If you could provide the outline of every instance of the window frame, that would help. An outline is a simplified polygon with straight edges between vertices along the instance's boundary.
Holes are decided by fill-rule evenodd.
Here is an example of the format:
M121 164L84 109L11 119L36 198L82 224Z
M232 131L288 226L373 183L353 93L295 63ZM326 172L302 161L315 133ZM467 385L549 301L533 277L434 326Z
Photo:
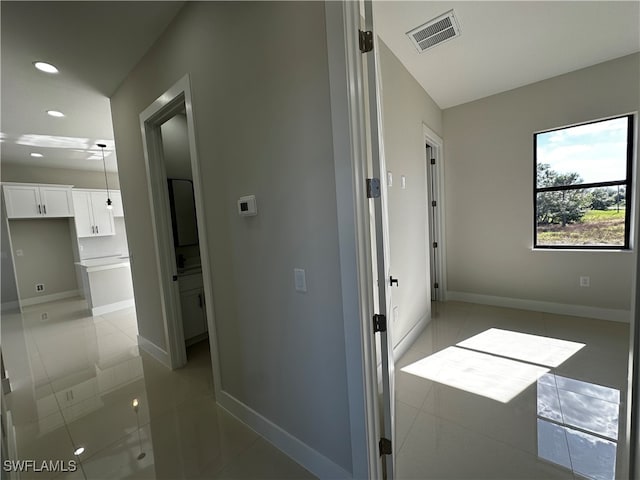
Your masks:
M631 221L634 204L633 192L632 188L633 184L634 128L634 120L635 114L631 113L561 127L533 133L533 249L548 250L631 250ZM575 127L613 120L621 118L627 118L627 150L626 179L622 181L615 181L597 182L538 188L537 183L537 169L538 165L537 154L537 139L538 135L556 131L565 130ZM601 187L618 186L625 185L625 220L624 245L539 245L537 231L537 197L539 193L559 191L567 191Z

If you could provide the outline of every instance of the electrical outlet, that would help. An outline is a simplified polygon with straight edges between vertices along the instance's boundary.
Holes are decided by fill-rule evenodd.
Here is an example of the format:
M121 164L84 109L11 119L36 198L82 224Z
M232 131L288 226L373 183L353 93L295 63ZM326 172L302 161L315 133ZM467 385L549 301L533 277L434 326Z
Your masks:
M41 314L41 320L47 320L48 318L48 314L49 313L45 312Z
M15 252L16 256L23 256L23 250L21 249L17 249Z
M45 290L45 285L43 284L35 284L36 292L44 292Z
M581 276L580 275L579 280L580 287L590 287L590 277L588 276Z

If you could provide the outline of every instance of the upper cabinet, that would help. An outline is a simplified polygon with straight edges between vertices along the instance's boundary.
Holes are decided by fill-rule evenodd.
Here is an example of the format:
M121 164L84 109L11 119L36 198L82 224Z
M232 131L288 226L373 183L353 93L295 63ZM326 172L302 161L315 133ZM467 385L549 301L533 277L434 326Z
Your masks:
M82 237L106 236L115 234L115 229L112 211L107 208L107 192L103 190L91 190L73 189L73 201L75 208L75 221L77 236Z
M74 216L73 200L72 193L72 187L63 185L5 183L3 186L4 196L7 213L8 218L39 218L46 217L50 218L63 217L70 217Z
M113 203L113 207L112 211L114 217L124 217L124 212L122 202L122 197L120 191L110 191L110 197Z

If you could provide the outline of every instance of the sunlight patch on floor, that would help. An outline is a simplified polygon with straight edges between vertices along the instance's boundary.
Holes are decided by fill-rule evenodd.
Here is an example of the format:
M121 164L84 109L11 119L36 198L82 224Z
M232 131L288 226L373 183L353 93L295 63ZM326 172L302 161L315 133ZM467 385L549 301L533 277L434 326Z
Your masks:
M508 402L535 382L544 374L550 372L548 368L537 366L452 346L407 366L401 369L402 371L472 393L487 397L503 403Z
M530 386L553 367L557 367L585 346L585 344L541 336L492 328L405 367L402 371L466 391L506 403Z
M494 328L492 328L457 344L457 346L539 365L551 367L557 367L585 346L585 344L570 341Z

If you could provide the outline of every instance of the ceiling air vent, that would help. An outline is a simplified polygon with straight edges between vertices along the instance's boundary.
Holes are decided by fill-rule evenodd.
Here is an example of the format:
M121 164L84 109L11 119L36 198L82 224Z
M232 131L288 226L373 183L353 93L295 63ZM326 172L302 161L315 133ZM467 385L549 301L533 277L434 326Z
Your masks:
M450 11L408 32L407 35L420 53L421 53L437 45L456 37L460 35L460 29L452 9Z

